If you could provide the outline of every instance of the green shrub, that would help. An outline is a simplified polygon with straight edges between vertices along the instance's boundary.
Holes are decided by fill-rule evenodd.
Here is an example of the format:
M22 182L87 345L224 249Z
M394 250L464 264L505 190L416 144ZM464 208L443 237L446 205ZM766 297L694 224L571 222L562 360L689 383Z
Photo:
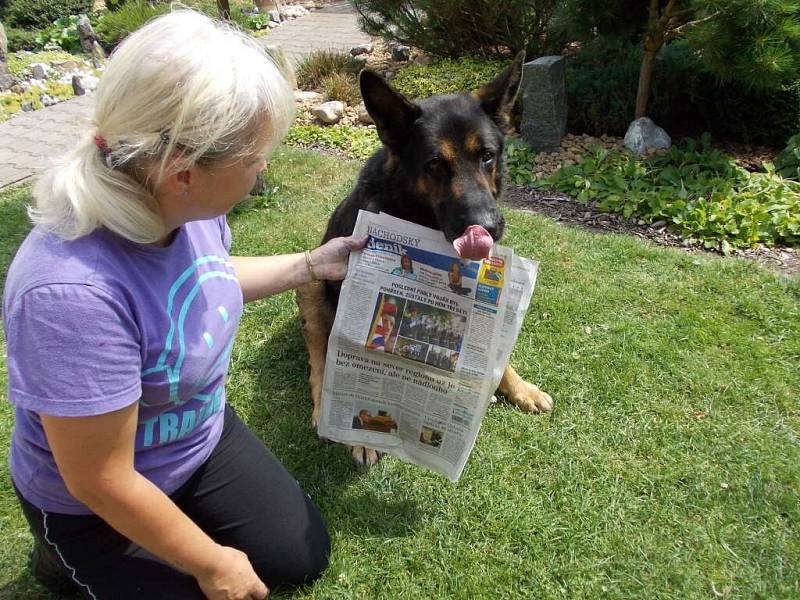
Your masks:
M12 27L5 28L6 33L9 53L25 50L33 50L38 47L36 39L39 32L35 30L30 30Z
M717 247L725 251L735 246L773 245L780 243L800 246L800 184L783 178L772 172L752 174L737 166L734 160L711 148L709 136L705 136L701 141L687 140L664 155L641 161L628 151L616 152L600 149L576 165L563 168L536 185L552 187L581 201L598 200L600 209L620 213L626 217L636 216L650 221L663 219L685 236L701 240L707 248Z
M786 178L800 181L800 134L796 134L790 138L787 147L775 158L775 168L778 174Z
M38 28L47 27L58 18L92 12L93 0L11 0L6 11L6 17L10 25L18 27Z
M549 39L548 23L558 3L554 0L406 0L402 3L395 0L353 0L353 4L361 16L360 22L363 30L369 34L420 48L432 54L451 58L470 55L488 56L507 55L526 48L530 56L538 56L561 49Z
M678 41L664 47L658 56L654 70L651 98L648 107L648 116L671 133L695 135L708 131L716 138L783 147L790 136L800 128L800 82L790 82L769 93L757 92L732 84L721 85L708 74L700 70L687 43ZM636 44L622 39L602 38L583 46L578 53L567 61L568 131L575 133L623 135L633 118L638 78L641 62L641 48Z
M474 90L491 80L507 66L507 61L497 60L483 60L467 57L457 59L444 59L435 61L428 65L413 65L400 70L392 81L392 85L401 92L411 98L424 98L436 94L448 94Z
M375 129L345 126L323 127L312 125L298 125L292 127L285 138L285 142L292 145L307 147L321 146L327 148L338 150L351 157L360 159L367 158L379 148L381 144Z
M107 48L113 48L129 34L139 28L151 19L170 10L170 4L161 3L151 7L146 1L140 0L125 2L118 10L105 14L95 27L95 31L98 37Z
M328 98L341 101L352 107L360 103L361 97L358 82L355 76L351 74L334 73L325 77L322 81L321 86L323 91Z
M325 78L336 73L343 74L355 71L355 63L353 59L348 53L332 50L315 50L308 55L299 65L296 71L297 85L302 89L320 89Z

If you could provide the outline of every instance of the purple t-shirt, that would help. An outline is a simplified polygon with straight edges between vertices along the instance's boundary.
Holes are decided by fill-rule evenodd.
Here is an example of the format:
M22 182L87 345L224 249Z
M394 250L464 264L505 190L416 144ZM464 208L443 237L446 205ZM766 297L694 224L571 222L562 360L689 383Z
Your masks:
M162 248L130 242L102 228L75 241L65 241L36 227L22 244L8 272L4 300L4 321L8 351L9 400L15 405L16 420L9 459L13 481L27 501L47 511L69 514L90 514L91 510L71 496L58 472L41 425L39 413L57 416L84 416L102 414L139 402L139 419L135 444L135 468L168 494L175 490L207 459L220 437L225 399L224 386L234 337L242 311L242 292L229 259L230 231L223 216L214 220L190 222L180 228L170 244Z

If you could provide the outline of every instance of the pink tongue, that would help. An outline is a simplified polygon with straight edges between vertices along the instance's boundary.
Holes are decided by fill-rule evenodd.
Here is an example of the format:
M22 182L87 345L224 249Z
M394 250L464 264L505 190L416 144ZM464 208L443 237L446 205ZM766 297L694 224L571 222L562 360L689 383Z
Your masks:
M494 242L488 231L480 225L470 225L459 238L453 241L453 245L460 256L470 260L478 260L488 258Z

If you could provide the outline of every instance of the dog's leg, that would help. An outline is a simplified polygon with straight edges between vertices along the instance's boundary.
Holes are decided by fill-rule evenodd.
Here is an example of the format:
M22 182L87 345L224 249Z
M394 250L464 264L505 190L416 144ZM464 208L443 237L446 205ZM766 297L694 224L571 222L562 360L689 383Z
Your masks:
M542 391L536 386L523 380L511 366L507 365L498 387L499 392L525 412L545 412L551 410L553 405L553 400L548 394Z
M333 322L333 315L326 302L324 284L321 280L304 285L296 290L296 300L299 308L302 331L309 356L310 374L309 380L313 404L312 417L312 427L316 430L320 414L320 403L328 338Z
M321 397L328 338L333 324L333 314L326 301L324 286L322 282L317 281L305 285L297 289L296 300L299 308L302 331L309 356L310 374L309 380L313 405L311 422L313 429L317 429L320 415ZM345 445L355 462L362 465L372 465L377 463L383 455L376 450L359 446L353 446Z

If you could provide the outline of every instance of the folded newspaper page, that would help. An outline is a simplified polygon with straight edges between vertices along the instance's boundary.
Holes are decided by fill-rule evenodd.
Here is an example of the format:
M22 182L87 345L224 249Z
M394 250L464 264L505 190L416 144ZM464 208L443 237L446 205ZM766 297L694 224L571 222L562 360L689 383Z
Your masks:
M438 472L453 481L458 480L476 440L482 420L494 394L516 340L535 285L538 263L515 255L511 249L495 245L489 258L475 261L460 258L443 233L386 215L360 211L353 235L370 234L365 249L352 254L329 341L323 384L319 435L342 443L373 448Z

